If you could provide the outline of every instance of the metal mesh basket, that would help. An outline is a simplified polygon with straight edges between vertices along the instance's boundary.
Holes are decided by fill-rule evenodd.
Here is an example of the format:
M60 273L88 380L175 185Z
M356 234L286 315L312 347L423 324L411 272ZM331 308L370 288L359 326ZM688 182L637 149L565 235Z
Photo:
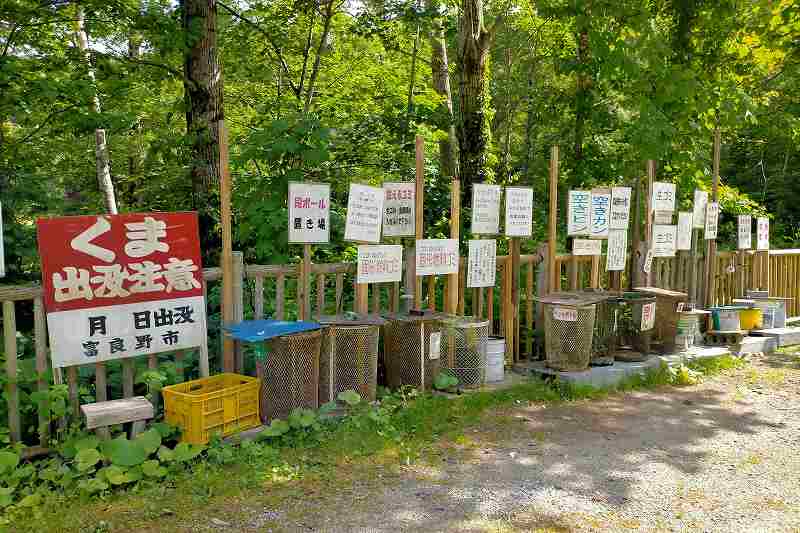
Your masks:
M588 305L564 307L560 304L545 304L545 326L546 366L561 371L581 371L587 368L591 360L596 308L594 304Z
M316 409L318 404L319 361L322 335L320 330L316 330L273 338L268 342L269 352L265 361L257 360L257 373L261 381L261 405L262 421L266 423L278 418L285 418L297 407Z
M635 288L636 291L652 296L656 298L655 337L661 344L661 349L662 353L671 353L675 348L675 339L678 332L678 326L679 314L677 310L678 303L685 302L689 299L686 293L651 287Z
M319 398L322 403L336 400L339 393L349 390L357 391L366 401L374 401L376 397L379 330L378 325L331 325L323 330L322 346L320 361Z
M441 331L440 316L413 317L395 316L390 318L385 328L384 347L384 355L387 377L387 383L390 388L396 388L407 385L426 390L430 390L440 369Z
M628 292L623 295L618 311L617 320L618 339L619 343L614 355L615 359L623 361L645 361L650 353L650 347L653 330L641 330L643 309L645 305L657 302L655 298L636 292Z
M442 322L442 339L440 363L442 372L446 372L459 380L459 385L466 387L480 387L485 383L486 375L486 359L488 336L488 321L476 321L468 317Z

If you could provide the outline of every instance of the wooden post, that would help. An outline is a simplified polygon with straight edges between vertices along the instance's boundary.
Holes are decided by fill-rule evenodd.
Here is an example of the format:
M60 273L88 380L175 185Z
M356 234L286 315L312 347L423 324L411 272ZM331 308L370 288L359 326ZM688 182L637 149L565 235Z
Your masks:
M415 239L420 241L423 237L424 223L424 213L423 209L424 199L424 140L421 135L417 135L415 146L416 150L415 213ZM422 309L422 279L416 276L415 252L416 242L408 255L407 268L412 274L409 279L413 282L414 309ZM412 285L407 288L411 289Z
M369 284L361 284L357 283L357 276L354 280L355 296L354 307L356 313L365 314L369 313Z
M222 317L223 325L230 325L234 319L234 306L232 244L231 215L231 179L229 166L228 141L227 131L223 120L219 120L220 177L220 194L221 208L220 219L222 231L222 255L221 259L222 277ZM223 334L223 372L234 372L235 364L235 351L233 339Z
M244 290L243 286L244 272L244 256L242 252L235 250L232 254L233 267L232 272L233 298L233 322L238 323L244 320ZM234 341L235 367L235 372L241 373L244 371L243 356L243 351L240 343Z
M513 330L513 339L514 354L513 363L519 360L520 302L520 251L521 245L519 237L512 237L510 241L511 261L511 322Z
M651 250L653 245L653 219L654 215L652 199L653 193L653 184L656 174L656 162L653 160L647 160L647 195L645 199L646 212L645 225L645 229L646 251ZM653 268L650 273L645 275L645 281L647 286L652 286L654 277Z
M706 287L704 301L706 307L713 305L716 285L716 239L710 239L707 243L704 275L706 282ZM720 160L721 140L721 130L717 124L714 134L712 172L712 202L718 202L718 189Z
M452 179L450 192L451 196L450 238L459 242L460 235L460 200L461 196L460 179ZM459 280L459 272L447 275L447 300L445 310L447 313L456 314L459 307L459 297L460 293Z
M199 348L199 369L200 377L208 377L210 373L209 363L208 340L207 335L204 335ZM133 382L135 373L135 369L132 360L127 367L123 360L123 389L127 397L133 397ZM203 293L203 305L207 307L207 297L208 285L206 280L202 277L201 281ZM202 329L207 332L207 319L204 313ZM130 384L128 388L126 376L130 376ZM131 394L128 396L128 390Z
M34 298L34 329L37 379L37 390L41 393L47 393L49 386L48 381L45 376L48 369L46 318L42 296L38 296ZM41 400L38 405L38 414L40 438L40 445L46 447L48 443L50 417L49 416L49 404L47 400Z
M547 270L548 274L548 293L558 292L560 284L560 273L556 268L556 242L557 220L557 211L559 160L559 147L555 144L551 149L549 184L549 205L548 228Z
M310 320L311 316L311 301L310 297L311 289L311 279L312 275L311 270L311 256L312 250L310 244L303 244L303 250L302 279L298 280L298 286L302 285L302 320Z
M19 392L17 386L17 351L15 305L14 301L3 301L3 315L5 362L5 370L7 379L6 390L6 395L8 415L8 425L12 442L21 442L21 427L19 407Z
M513 261L510 255L504 265L502 290L503 324L504 337L506 341L506 363L510 365L514 363L515 347L515 333L516 329L513 299ZM510 245L513 249L515 239L511 239Z
M642 285L640 281L642 274L640 263L642 259L639 255L641 251L641 225L640 221L641 211L641 179L637 177L633 182L632 191L632 200L630 222L632 229L630 252L630 258L627 264L628 280L627 287L629 291L633 289L633 287Z

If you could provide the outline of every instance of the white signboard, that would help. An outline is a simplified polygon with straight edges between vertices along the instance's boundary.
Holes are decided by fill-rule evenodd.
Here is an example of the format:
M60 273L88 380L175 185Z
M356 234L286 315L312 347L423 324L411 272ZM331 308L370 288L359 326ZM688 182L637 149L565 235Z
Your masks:
M708 202L708 194L706 191L696 190L694 192L693 217L693 229L701 229L705 228L706 214L706 210Z
M706 209L705 234L705 239L712 240L717 238L719 213L719 204L716 202L709 202Z
M329 243L330 201L330 186L326 184L301 183L291 182L288 187L288 200L289 226L288 237L290 243Z
M673 211L655 211L653 219L654 217L653 223L661 225L671 225L673 218Z
M385 194L384 205L383 235L387 237L415 236L415 182L388 182L383 184L383 189Z
M654 182L652 192L652 209L655 211L675 211L676 187L674 183Z
M612 191L611 206L610 229L627 229L629 225L631 204L631 187L613 187Z
M532 235L533 201L533 189L528 187L506 187L506 194L505 225L505 232L506 236L517 237L529 237Z
M363 245L358 247L357 266L357 283L361 284L402 281L402 245Z
M453 274L458 272L459 266L459 256L458 241L454 239L425 239L416 241L416 275L421 276L447 274Z
M757 217L757 250L770 250L769 233L769 219L766 217Z
M555 320L571 322L576 322L578 318L578 313L577 309L572 308L560 307L553 307L553 317Z
M500 213L500 205L502 194L502 187L498 185L486 184L473 184L472 211L472 218L471 229L473 234L478 235L495 235L499 233Z
M677 250L691 250L693 218L693 212L680 212L678 216L677 237L676 246Z
M627 250L627 230L621 229L612 229L609 233L608 241L607 260L606 269L609 271L621 271L625 269Z
M344 239L350 241L376 243L380 242L383 217L384 193L383 189L359 184L350 184L345 233Z
M496 241L493 239L485 240L470 240L469 245L468 258L467 287L471 288L476 287L494 287L496 279Z
M676 245L677 227L673 225L653 225L653 243L652 248L654 257L675 257Z
M573 239L573 255L577 256L598 255L602 255L602 240L584 239Z
M752 248L752 217L749 215L738 215L738 249L743 250L747 250Z
M441 332L430 333L429 342L429 360L436 360L440 359L441 345ZM424 343L422 343L422 347L424 351Z
M642 311L640 327L640 331L647 331L653 329L655 322L656 303L654 302L642 305Z
M4 242L4 238L2 212L2 205L0 202L0 277L5 277L6 274L5 271Z
M597 238L604 239L608 237L611 207L611 193L609 189L597 189L592 191L590 212L591 230L591 238Z
M589 191L577 190L570 190L569 194L567 214L568 218L567 228L569 236L588 236L590 232L590 216L591 194Z

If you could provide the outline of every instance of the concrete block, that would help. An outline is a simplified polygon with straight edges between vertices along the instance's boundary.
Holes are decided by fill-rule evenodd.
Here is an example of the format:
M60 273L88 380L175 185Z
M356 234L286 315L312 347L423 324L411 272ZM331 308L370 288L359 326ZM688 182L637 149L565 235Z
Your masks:
M751 332L751 335L762 337L771 337L776 339L777 345L779 347L795 345L800 344L800 327L788 327L786 328L778 328L759 330Z
M777 341L776 337L766 336L760 337L746 337L736 346L731 347L739 355L758 353L769 353L774 352L777 348Z

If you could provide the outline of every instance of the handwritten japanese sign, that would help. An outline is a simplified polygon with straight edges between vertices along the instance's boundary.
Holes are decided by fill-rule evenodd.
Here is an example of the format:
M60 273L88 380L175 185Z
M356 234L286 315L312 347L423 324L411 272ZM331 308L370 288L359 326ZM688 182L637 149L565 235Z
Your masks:
M288 234L290 243L329 243L330 201L330 186L326 184L296 183L292 181L289 185L288 203L289 219L289 229Z
M621 271L625 269L627 250L627 231L615 229L609 231L606 269L609 271Z
M675 207L676 191L676 187L674 183L654 182L652 185L652 209L655 211L674 211Z
M458 241L454 239L424 239L416 241L416 275L421 276L447 274L457 273L459 268L459 256Z
M384 206L383 235L387 237L415 236L415 182L388 182L383 184L383 189L385 193Z
M655 324L656 306L656 302L650 302L652 303L643 304L642 306L640 328L641 331L647 331L653 329Z
M702 229L705 227L707 204L708 206L708 192L700 190L694 190L693 217L693 229Z
M357 284L401 281L402 275L402 245L362 245L358 247L357 264Z
M467 287L471 288L476 287L494 287L496 279L496 241L493 239L485 240L470 240L469 245L468 258Z
M591 192L580 190L571 190L569 193L567 215L568 219L567 226L569 236L587 236L590 232L590 216Z
M769 218L765 217L757 217L757 250L770 250L769 233Z
M630 219L631 197L631 187L612 187L611 206L610 229L628 229Z
M652 248L654 257L674 257L676 250L676 243L677 227L673 225L653 225L653 235Z
M738 249L745 250L752 248L752 217L749 215L738 215Z
M572 308L560 307L553 307L553 319L560 321L576 322L578 318L578 313L577 309Z
M642 266L643 273L649 274L651 272L654 255L652 247L646 253L644 262Z
M506 187L506 194L505 225L505 232L506 236L517 237L528 237L532 235L533 217L533 189L528 187Z
M691 245L692 238L693 212L680 212L678 216L677 234L676 245L677 250L691 250L692 244Z
M53 366L57 368L200 346L205 342L206 324L197 218L196 213L154 213L105 216L63 217L37 220L38 242L42 265L43 286Z
M719 213L719 204L716 202L709 202L706 209L705 232L704 239L712 240L717 238Z
M471 230L474 235L494 235L499 233L500 209L500 204L502 193L502 187L498 185L473 183L472 212Z
M611 211L611 191L608 189L596 189L592 191L591 198L590 211L591 231L590 236L593 238L599 238L603 239L608 237Z
M573 239L573 247L572 254L576 256L595 255L602 255L602 240L582 239Z
M371 243L380 243L383 216L384 194L383 189L359 184L351 184L349 191L345 233L344 240Z

